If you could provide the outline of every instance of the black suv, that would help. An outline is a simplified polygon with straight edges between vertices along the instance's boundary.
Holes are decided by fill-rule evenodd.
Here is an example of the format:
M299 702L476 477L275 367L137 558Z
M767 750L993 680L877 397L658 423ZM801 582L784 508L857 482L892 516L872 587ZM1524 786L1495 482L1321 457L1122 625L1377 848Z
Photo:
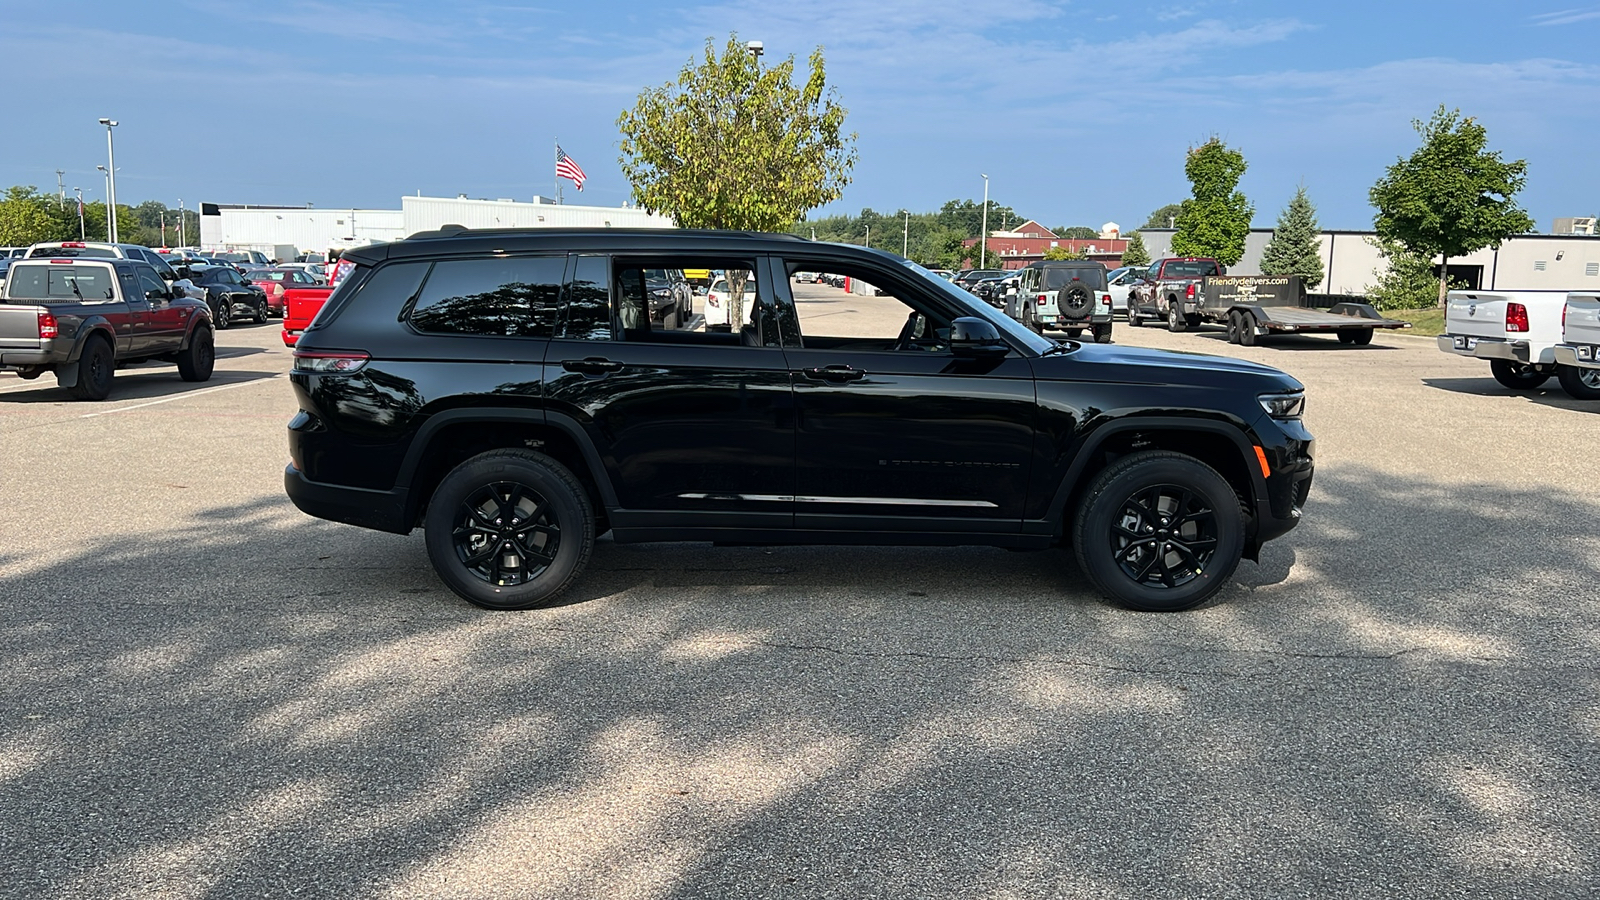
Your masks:
M355 266L299 340L291 379L300 409L290 422L286 491L299 508L318 517L403 534L422 524L430 557L443 582L472 603L495 609L547 604L580 575L597 535L610 531L617 542L702 541L735 543L980 544L1039 550L1070 543L1086 576L1106 595L1139 609L1176 610L1200 604L1227 580L1240 559L1296 525L1312 479L1313 440L1301 422L1303 386L1280 370L1237 360L1045 339L915 264L883 252L783 235L661 230L473 231L454 227L345 253ZM661 268L747 271L756 295L750 323L729 333L659 326L649 315L648 271ZM799 271L847 278L848 293L791 282Z

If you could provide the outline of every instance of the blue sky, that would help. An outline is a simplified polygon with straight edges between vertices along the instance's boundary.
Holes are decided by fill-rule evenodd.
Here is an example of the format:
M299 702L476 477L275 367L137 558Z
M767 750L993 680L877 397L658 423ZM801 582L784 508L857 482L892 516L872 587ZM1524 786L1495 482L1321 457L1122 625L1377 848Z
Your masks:
M1152 209L1185 196L1184 149L1215 134L1244 151L1250 167L1241 185L1268 227L1299 183L1306 183L1326 228L1370 228L1367 190L1386 165L1417 146L1410 123L1444 102L1484 122L1493 147L1530 163L1523 203L1544 231L1553 217L1600 213L1600 172L1592 148L1600 137L1599 2L1343 2L1304 4L1242 0L1100 3L1021 0L992 5L961 0L745 0L681 5L593 1L585 3L164 0L42 3L0 1L0 75L8 124L0 134L0 186L23 182L54 190L56 168L95 199L103 193L104 132L96 118L117 117L118 199L397 207L400 194L519 198L552 193L555 138L590 175L581 202L618 206L630 196L617 164L616 118L642 88L668 82L708 37L763 40L769 61L823 46L832 83L859 138L860 162L843 198L821 212L931 210L949 198L982 196L982 171L991 177L991 196L1045 223L1138 226Z

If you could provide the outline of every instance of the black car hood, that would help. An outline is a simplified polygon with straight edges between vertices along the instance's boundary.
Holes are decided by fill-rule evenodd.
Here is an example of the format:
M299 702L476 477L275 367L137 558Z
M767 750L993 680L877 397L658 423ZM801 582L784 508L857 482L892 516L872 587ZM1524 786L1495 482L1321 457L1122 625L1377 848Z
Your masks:
M1238 359L1194 353L1083 343L1075 351L1041 357L1033 361L1036 377L1049 380L1093 380L1156 384L1181 384L1203 386L1225 386L1254 381L1262 391L1303 390L1303 385L1291 376L1273 367Z

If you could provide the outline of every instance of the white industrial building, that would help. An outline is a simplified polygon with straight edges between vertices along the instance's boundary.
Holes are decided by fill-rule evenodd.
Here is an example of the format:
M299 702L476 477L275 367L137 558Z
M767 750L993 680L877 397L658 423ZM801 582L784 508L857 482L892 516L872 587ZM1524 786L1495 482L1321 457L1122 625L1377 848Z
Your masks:
M257 249L281 259L292 246L296 254L323 253L401 239L417 232L434 230L451 223L473 228L565 228L586 227L675 228L672 218L632 207L600 207L553 203L542 197L533 202L481 199L404 196L399 210L265 206L206 203L201 204L201 247L208 249Z
M1449 261L1451 279L1465 282L1473 290L1600 290L1600 237L1578 234L1530 234L1513 236L1498 248L1481 250ZM1374 244L1372 231L1324 231L1319 238L1325 279L1318 292L1360 295L1376 284L1388 267ZM1247 237L1244 255L1236 265L1229 267L1230 274L1260 275L1260 260L1273 229L1252 229ZM1139 231L1152 258L1169 255L1173 229L1146 228Z

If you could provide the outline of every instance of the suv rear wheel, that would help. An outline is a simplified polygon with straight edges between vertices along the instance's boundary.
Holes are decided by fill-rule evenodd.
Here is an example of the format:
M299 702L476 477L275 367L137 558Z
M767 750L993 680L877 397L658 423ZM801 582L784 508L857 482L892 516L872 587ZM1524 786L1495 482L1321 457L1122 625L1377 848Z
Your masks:
M459 596L479 606L499 610L526 609L550 604L581 574L593 549L595 520L587 493L576 477L556 459L531 451L506 449L487 452L466 460L445 476L431 498L425 520L427 552L438 576Z
M1167 451L1147 451L1120 458L1096 477L1077 510L1072 542L1080 567L1102 594L1130 608L1147 611L1180 611L1200 605L1217 592L1234 572L1243 551L1244 521L1238 498L1230 485L1213 469L1192 457Z

